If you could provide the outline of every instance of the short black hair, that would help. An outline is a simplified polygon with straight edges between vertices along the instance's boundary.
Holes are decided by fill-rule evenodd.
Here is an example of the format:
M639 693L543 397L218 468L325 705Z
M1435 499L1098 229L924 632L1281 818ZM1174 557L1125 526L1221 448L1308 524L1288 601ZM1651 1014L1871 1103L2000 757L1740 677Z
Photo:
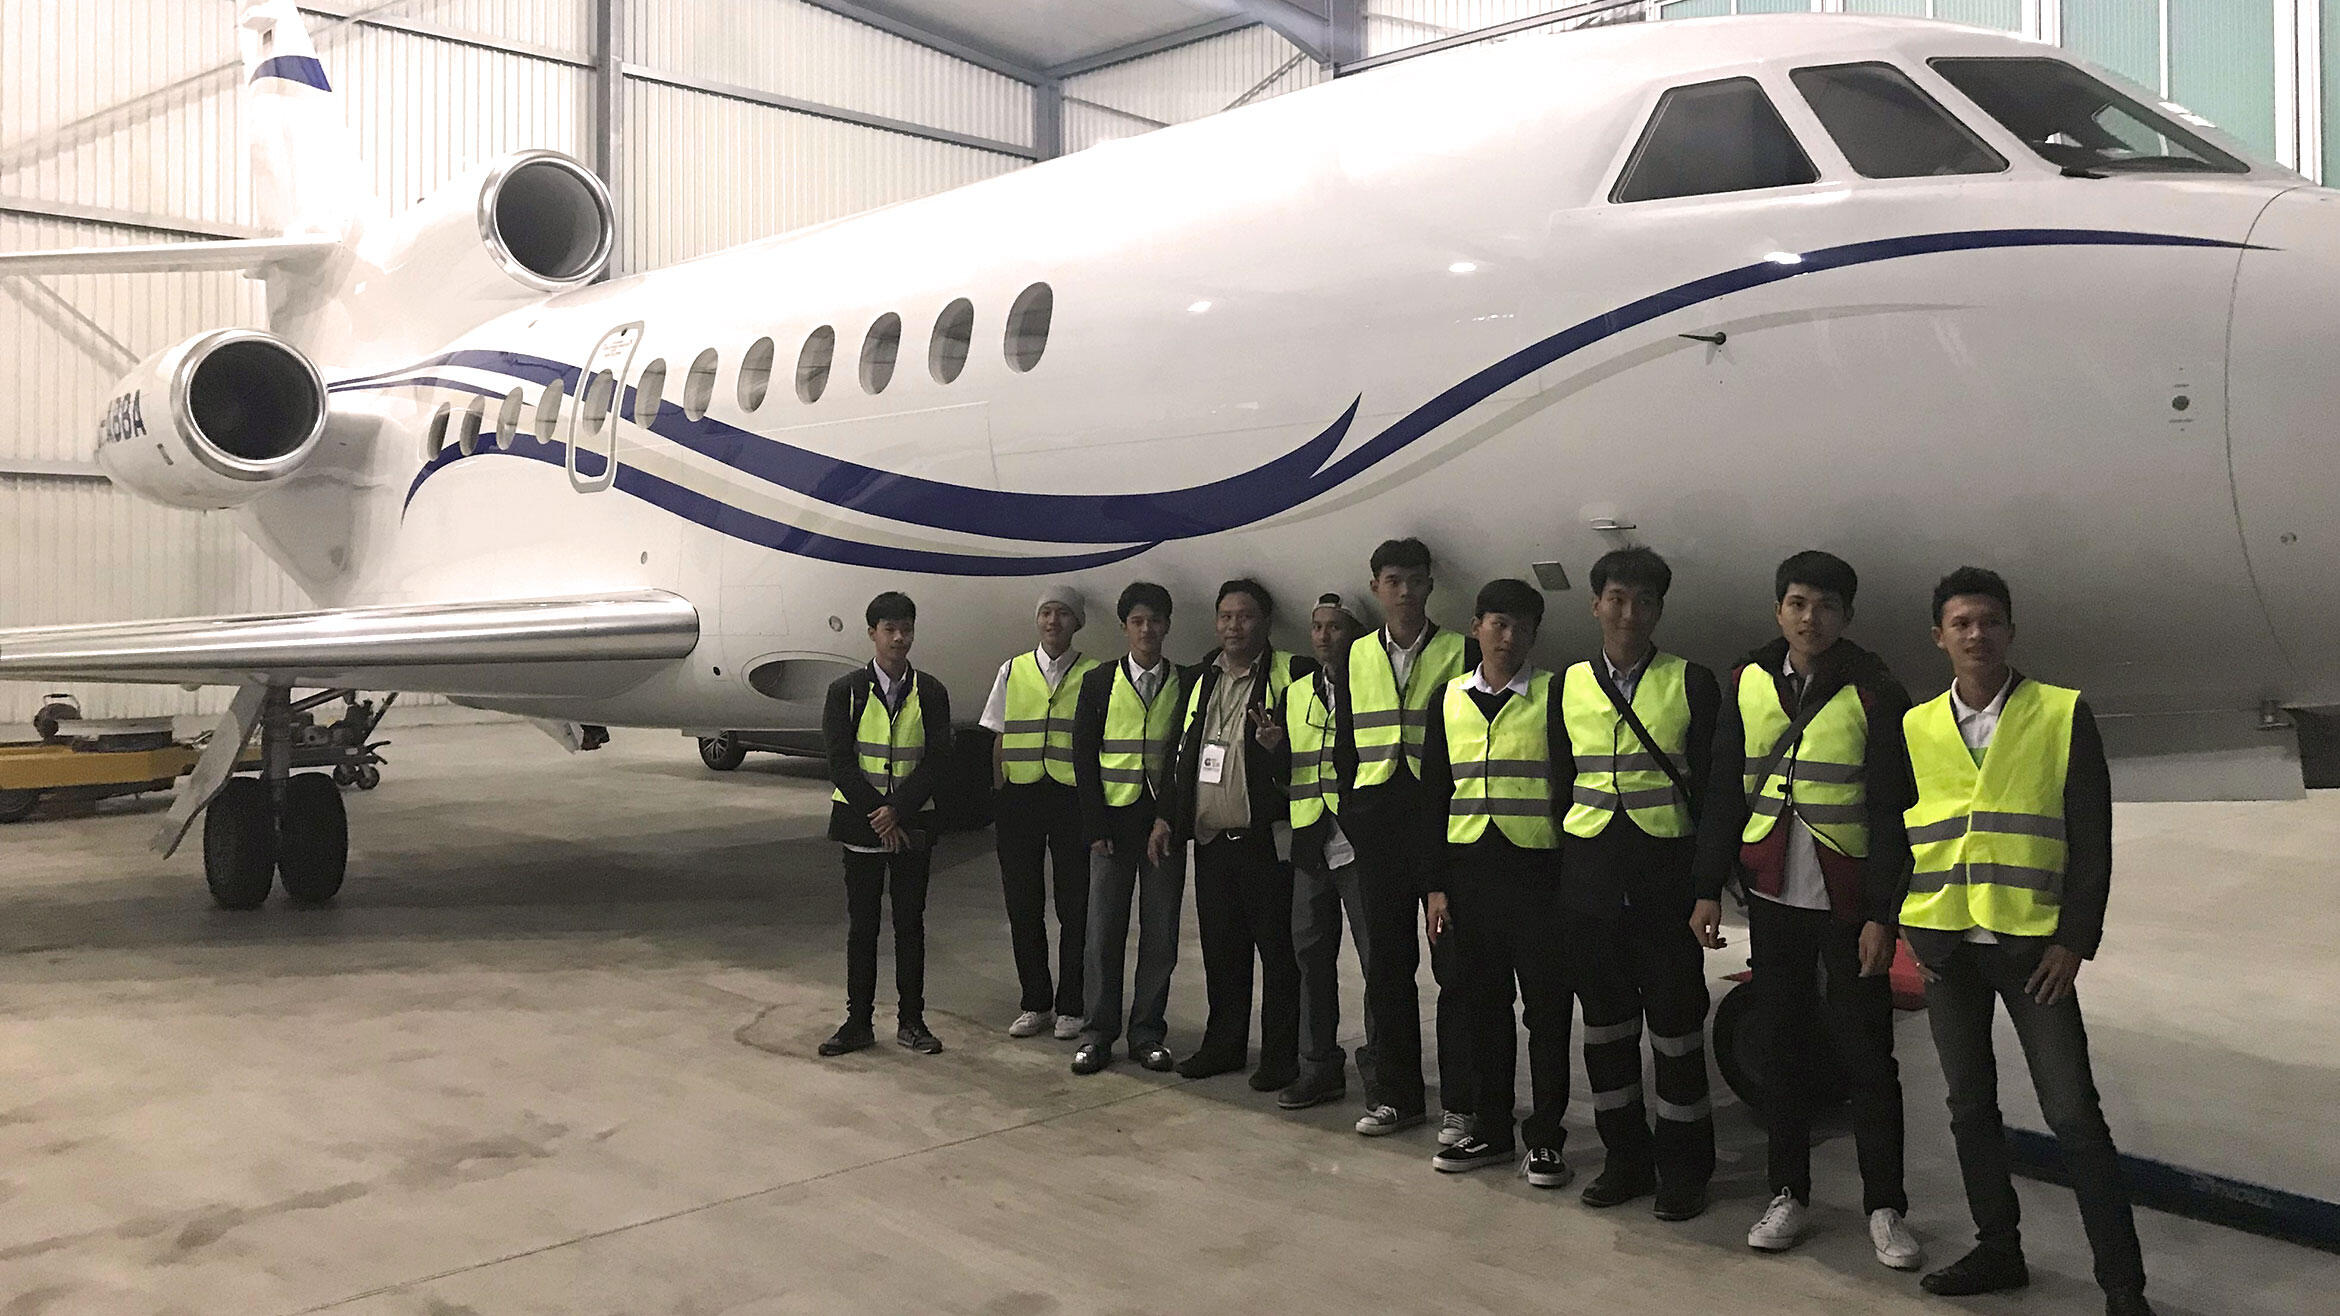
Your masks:
M1136 581L1127 586L1119 597L1116 610L1118 619L1126 623L1132 611L1139 606L1149 607L1159 618L1168 621L1172 614L1172 597L1165 587L1149 581Z
M1969 595L1990 597L1999 601L2008 621L2012 621L2012 604L2010 590L2004 578L1994 571L1972 566L1962 566L1939 580L1933 590L1933 617L1935 625L1940 625L1947 604L1956 597Z
M1227 580L1220 585L1214 603L1214 610L1229 594L1240 593L1248 594L1253 598L1264 618L1272 618L1274 611L1273 599L1266 587L1255 579L1246 577Z
M1431 551L1423 541L1414 537L1385 540L1373 551L1369 566L1370 576L1377 578L1386 567L1408 569L1431 570L1433 562Z
M1496 613L1529 620L1531 625L1539 629L1546 605L1541 592L1525 581L1515 578L1500 578L1487 582L1476 595L1474 618Z
M1611 582L1646 591L1663 601L1670 587L1672 572L1665 560L1654 550L1639 546L1612 550L1595 561L1590 572L1590 588L1597 599Z
M1792 555L1780 563L1775 574L1775 602L1781 602L1792 585L1800 584L1838 597L1847 608L1853 606L1859 579L1851 565L1835 555L1821 550L1805 550Z
M869 603L865 611L866 625L873 629L882 622L889 621L914 623L916 619L916 604L907 594L897 591L885 591L875 596Z

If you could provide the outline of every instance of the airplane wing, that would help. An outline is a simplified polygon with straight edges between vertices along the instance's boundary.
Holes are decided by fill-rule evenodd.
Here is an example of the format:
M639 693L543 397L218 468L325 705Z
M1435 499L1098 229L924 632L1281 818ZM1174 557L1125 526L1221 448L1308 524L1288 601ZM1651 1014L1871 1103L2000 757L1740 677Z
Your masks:
M0 679L77 679L128 683L266 685L468 695L586 696L614 693L640 681L658 663L685 657L697 646L698 612L687 600L666 591L646 590L591 596L359 607L295 613L92 624L0 631Z
M268 238L102 247L67 248L0 253L0 276L162 272L196 270L254 270L275 264L320 260L342 246L334 239Z

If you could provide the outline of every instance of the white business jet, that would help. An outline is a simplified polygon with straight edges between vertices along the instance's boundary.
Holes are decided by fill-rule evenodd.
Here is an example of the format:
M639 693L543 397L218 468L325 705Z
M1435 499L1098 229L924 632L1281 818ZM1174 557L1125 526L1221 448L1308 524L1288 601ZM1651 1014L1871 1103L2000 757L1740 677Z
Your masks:
M584 165L547 150L501 158L387 220L356 181L330 82L287 0L243 10L252 171L277 239L0 255L0 274L239 268L267 281L270 329L203 333L144 362L101 409L99 458L118 485L174 507L231 510L320 610L0 632L0 677L216 684L239 692L157 845L172 846L207 803L205 875L222 904L330 897L347 862L340 799L286 770L294 688L428 691L570 727L809 728L829 679L865 659L863 605L880 589L907 589L922 609L921 661L968 697L1028 632L1039 582L1069 579L1102 604L1135 577L1168 584L1198 623L1217 579L1248 572L1291 601L1358 584L1376 541L1419 533L1440 553L1440 610L1459 622L1480 580L1518 574L1556 593L1548 658L1592 639L1566 593L1604 549L1645 542L1676 565L1668 645L1717 663L1768 633L1772 564L1795 549L1833 548L1862 571L1860 635L1918 679L1940 670L1926 643L1930 582L1964 561L1996 566L2015 581L2027 661L2141 725L2249 724L2284 708L2340 704L2339 408L2340 196L2261 160L2190 112L2036 43L1937 22L1808 15L1624 25L1429 57L656 272L596 284L613 249L610 199ZM227 778L257 728L263 778Z

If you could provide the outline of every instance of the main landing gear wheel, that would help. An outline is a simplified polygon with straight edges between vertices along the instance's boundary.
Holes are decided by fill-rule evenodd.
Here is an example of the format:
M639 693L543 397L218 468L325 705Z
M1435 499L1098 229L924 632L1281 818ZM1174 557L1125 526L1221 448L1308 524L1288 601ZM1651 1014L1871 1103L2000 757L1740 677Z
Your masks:
M40 792L33 790L0 790L0 824L14 823L31 814L39 802Z
M1769 1104L1777 1076L1770 1062L1769 1049L1755 1024L1755 991L1751 980L1736 984L1718 1003L1711 1022L1711 1036L1716 1065L1727 1086L1738 1097L1758 1123L1768 1128L1770 1117ZM1827 1113L1849 1100L1849 1086L1832 1036L1820 1022L1815 1020L1816 1033L1812 1041L1813 1072L1807 1078L1814 1116Z
M279 842L274 803L266 782L250 777L231 777L206 809L203 844L206 883L217 905L230 910L256 909L264 903L273 887Z
M277 871L288 899L304 904L321 904L334 899L346 875L348 844L347 818L341 794L327 774L310 772L293 775L285 782L284 807L278 822Z
M726 772L734 770L743 763L747 752L732 735L725 734L714 737L703 737L698 739L699 752L705 765L712 770Z

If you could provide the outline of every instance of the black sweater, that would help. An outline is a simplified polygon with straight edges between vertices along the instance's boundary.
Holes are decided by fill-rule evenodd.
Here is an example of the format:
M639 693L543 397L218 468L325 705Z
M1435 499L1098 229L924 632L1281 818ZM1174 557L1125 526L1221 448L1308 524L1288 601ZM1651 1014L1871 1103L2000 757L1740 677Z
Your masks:
M1176 750L1167 772L1167 790L1159 805L1159 818L1169 823L1176 839L1192 838L1200 755L1210 702L1222 672L1217 648L1186 674L1187 697L1201 710L1176 741ZM1248 726L1248 711L1242 741L1246 787L1253 829L1263 829L1289 816L1276 753L1260 745ZM1268 683L1275 650L1265 647L1253 667L1254 679L1247 708L1254 710L1270 708ZM1310 678L1318 668L1313 657L1295 655L1290 662L1294 682Z
M926 742L920 762L890 795L880 793L861 771L858 752L858 716L868 700L879 698L873 673L868 665L835 680L828 688L823 717L823 733L830 780L846 796L845 802L832 802L828 838L849 845L875 847L881 844L867 818L881 806L892 805L905 829L919 833L929 845L936 831L930 802L954 742L948 695L943 683L913 668Z

